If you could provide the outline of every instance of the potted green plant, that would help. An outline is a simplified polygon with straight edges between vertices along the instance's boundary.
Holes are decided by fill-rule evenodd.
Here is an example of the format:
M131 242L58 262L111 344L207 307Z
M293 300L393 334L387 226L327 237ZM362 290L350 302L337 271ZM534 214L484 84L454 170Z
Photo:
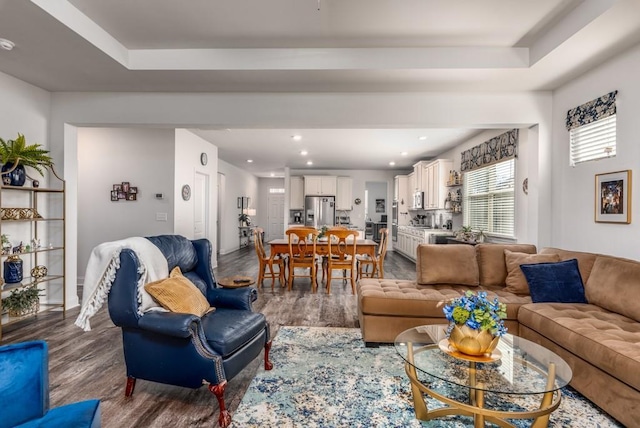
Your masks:
M31 167L40 173L40 175L44 175L43 167L49 167L53 165L52 158L48 155L49 151L41 148L41 144L33 144L27 145L24 135L18 133L18 137L14 140L4 140L0 138L0 163L2 163L3 184L18 186L23 186L26 178L25 166Z
M242 214L239 214L239 219L241 226L243 225L250 226L251 220L249 215L244 213L240 213Z
M10 317L18 317L37 312L39 309L39 298L42 290L37 288L36 283L25 287L12 290L10 295L4 299L2 299L2 307L8 311Z
M462 226L456 233L456 238L466 241L471 241L473 237L473 233L472 228L471 226Z

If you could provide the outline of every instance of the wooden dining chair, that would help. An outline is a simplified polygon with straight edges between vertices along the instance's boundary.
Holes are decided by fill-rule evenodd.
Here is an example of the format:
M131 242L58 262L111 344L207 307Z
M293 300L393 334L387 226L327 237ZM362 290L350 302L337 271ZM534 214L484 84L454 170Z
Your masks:
M351 284L353 294L355 294L356 264L356 249L358 234L356 230L338 229L329 229L327 233L328 239L327 270L327 294L330 294L332 277L333 270L343 270L343 276L339 278L346 282L347 279L346 271L349 271L349 277Z
M292 290L293 280L298 277L304 277L309 278L311 282L312 292L315 293L317 289L317 263L318 261L316 245L319 232L316 228L297 227L288 229L286 232L288 239L289 250L288 259L289 268L288 285L288 290ZM298 268L309 269L308 274L296 274L295 269Z
M368 277L371 278L376 277L384 279L384 260L386 255L389 231L386 227L379 230L380 236L380 242L376 254L372 257L365 255L360 255L357 257L358 267L358 278ZM369 272L368 267L371 266L371 271Z
M280 254L273 254L267 255L264 246L264 229L257 227L254 230L254 240L256 253L259 261L259 270L257 284L259 288L262 288L267 268L268 270L268 276L272 279L271 287L273 292L276 276L279 280L281 287L285 287L285 259ZM274 266L278 267L277 273L274 269Z

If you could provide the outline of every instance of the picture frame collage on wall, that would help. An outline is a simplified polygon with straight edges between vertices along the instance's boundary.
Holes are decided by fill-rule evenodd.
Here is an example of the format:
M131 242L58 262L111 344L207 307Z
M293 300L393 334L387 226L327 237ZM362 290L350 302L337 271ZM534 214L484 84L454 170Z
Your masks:
M117 184L113 184L113 187L111 191L111 201L116 202L120 200L131 201L137 201L138 189L136 186L131 186L129 182L122 182Z
M631 221L631 170L624 170L615 172L598 174L595 175L595 222L602 223L620 223L629 224Z

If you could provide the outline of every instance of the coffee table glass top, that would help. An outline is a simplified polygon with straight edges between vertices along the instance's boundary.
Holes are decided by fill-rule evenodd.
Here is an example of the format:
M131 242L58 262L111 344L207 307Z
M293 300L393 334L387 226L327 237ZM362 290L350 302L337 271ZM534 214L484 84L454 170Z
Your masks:
M405 361L414 366L425 381L438 379L450 384L502 394L540 394L561 389L569 383L572 377L572 370L563 359L551 351L531 341L509 334L502 336L498 346L501 356L493 362L473 362L455 357L442 350L438 344L441 340L446 339L445 331L448 325L429 325L412 328L401 333L395 339L395 349ZM555 381L550 388L547 379L550 363L555 364ZM475 370L470 370L471 365L475 365Z

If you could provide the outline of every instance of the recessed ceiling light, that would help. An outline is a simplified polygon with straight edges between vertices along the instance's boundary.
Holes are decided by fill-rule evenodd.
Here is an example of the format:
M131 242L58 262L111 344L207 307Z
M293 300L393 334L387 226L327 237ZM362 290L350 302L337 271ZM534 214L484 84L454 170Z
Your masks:
M300 135L293 135L291 138L295 141L300 141L302 138L302 136Z
M305 156L309 153L305 150L302 150L300 153L300 155Z
M272 177L275 177L275 173L271 172L273 173L270 173L271 178Z
M408 152L404 151L400 153L402 157L403 156L407 156L408 154Z
M248 164L249 163L253 163L253 160L251 159L247 159Z
M425 136L421 136L420 135L419 140L423 141L427 139L429 137Z
M390 161L389 164L390 166L394 166L395 165L395 161Z
M308 165L313 165L313 162L310 160L305 163Z
M15 43L7 39L1 38L0 39L0 48L4 49L5 50L10 51L15 47Z

